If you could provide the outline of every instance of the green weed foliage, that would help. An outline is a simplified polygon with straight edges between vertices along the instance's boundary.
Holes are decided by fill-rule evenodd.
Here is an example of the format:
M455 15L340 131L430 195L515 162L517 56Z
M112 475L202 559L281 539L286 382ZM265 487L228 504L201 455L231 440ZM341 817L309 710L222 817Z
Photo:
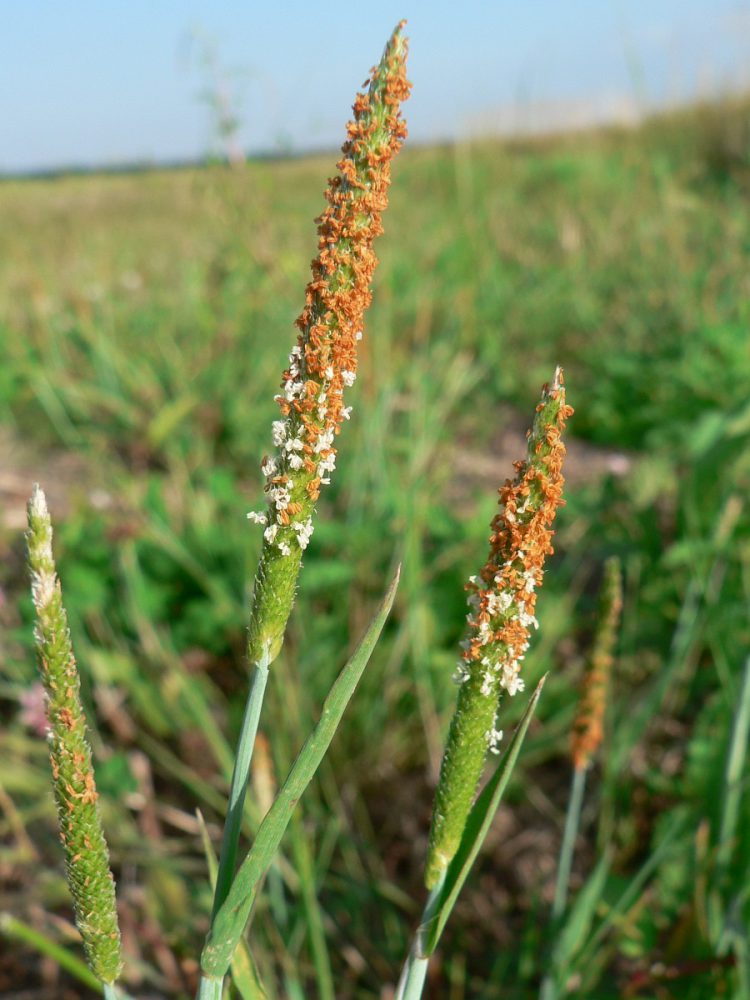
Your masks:
M524 1000L537 996L569 779L569 737L604 561L616 554L623 566L624 604L602 749L590 771L560 948L559 995L607 998L742 996L750 980L747 936L750 800L739 759L747 745L750 537L749 181L745 104L652 122L636 131L403 151L393 187L350 422L341 441L339 467L319 511L285 645L271 674L243 831L248 843L311 727L346 650L364 631L399 547L404 565L396 604L339 733L291 822L257 903L251 950L270 997L335 997L373 998L396 977L419 913L432 793L455 694L451 679L466 612L462 583L475 569L498 488L524 440L510 433L556 362L563 364L577 412L568 437L566 496L539 606L540 631L523 669L528 689L550 672L500 817L440 943L426 995ZM66 599L97 761L97 782L121 899L121 924L143 978L136 991L178 998L190 995L211 906L196 802L214 839L221 823L245 688L246 606L261 535L245 518L263 497L258 468L276 412L269 392L284 365L313 246L309 230L331 165L327 157L198 169L16 181L0 183L0 353L3 635L0 685L0 864L12 874L1 905L58 942L67 912L43 742L19 707L34 681L31 630L18 516L34 478L47 485ZM13 954L35 986L36 952ZM510 732L525 704L511 699L502 726Z

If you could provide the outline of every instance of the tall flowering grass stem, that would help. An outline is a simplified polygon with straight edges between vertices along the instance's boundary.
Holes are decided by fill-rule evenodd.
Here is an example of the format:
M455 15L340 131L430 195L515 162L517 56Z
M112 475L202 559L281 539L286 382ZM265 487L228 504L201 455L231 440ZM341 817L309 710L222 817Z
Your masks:
M246 794L252 758L268 676L269 668L268 662L262 661L255 666L246 704L236 754L231 783L227 814L223 834L212 911L212 919L216 915L227 896L235 871Z
M276 397L282 416L271 428L276 455L264 458L261 469L266 480L267 510L250 512L249 519L263 526L263 545L254 583L248 634L248 659L255 667L238 746L223 837L209 933L209 940L233 885L247 780L270 665L280 652L295 596L303 553L312 537L315 505L336 464L335 439L352 408L344 405L344 392L356 379L358 341L363 337L364 313L371 300L371 283L377 261L372 245L382 230L381 216L387 205L391 161L407 135L400 109L411 88L404 73L408 48L401 21L390 37L378 66L372 70L367 91L357 95L336 177L332 178L325 196L328 204L318 221L318 254L312 264L312 279L307 287L305 306L296 323L300 332ZM203 976L198 997L220 996L223 976Z

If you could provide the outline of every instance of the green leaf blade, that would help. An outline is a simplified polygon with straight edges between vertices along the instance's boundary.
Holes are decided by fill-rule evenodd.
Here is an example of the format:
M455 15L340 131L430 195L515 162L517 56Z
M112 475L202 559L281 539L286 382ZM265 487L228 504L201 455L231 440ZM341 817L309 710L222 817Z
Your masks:
M215 916L201 957L201 968L206 976L219 978L225 975L249 917L261 882L272 862L297 802L315 774L334 736L347 705L370 658L392 606L399 580L397 571L376 613L352 656L342 670L325 700L318 723L304 744L274 802L259 829L254 843L237 872L226 900Z

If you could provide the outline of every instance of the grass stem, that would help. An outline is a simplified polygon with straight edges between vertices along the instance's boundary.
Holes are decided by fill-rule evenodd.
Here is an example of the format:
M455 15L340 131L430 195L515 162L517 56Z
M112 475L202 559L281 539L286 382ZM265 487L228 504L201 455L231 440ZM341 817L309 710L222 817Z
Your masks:
M446 875L444 870L430 893L424 908L420 924L415 932L414 939L403 969L394 1000L420 1000L426 978L430 955L426 955L424 946L425 940L424 929L429 927L435 916L438 902L442 891Z
M586 780L586 769L576 767L573 771L572 783L559 859L555 892L552 910L553 924L560 920L564 912L567 902L570 875L579 826Z
M395 1000L419 1000L422 995L429 962L429 957L422 958L416 955L412 949L405 964L399 984Z
M586 778L586 767L574 767L571 788L558 864L557 875L550 925L550 939L554 943L567 903L570 875L580 821ZM556 1000L557 994L556 978L557 974L554 944L540 991L540 1000Z
M223 977L219 979L202 976L200 982L196 1000L221 1000L223 989Z
M268 677L269 667L267 658L256 664L250 686L240 733L231 783L229 800L220 853L218 870L212 909L212 921L226 899L235 871L245 798L253 751Z
M724 797L721 820L717 856L717 866L722 875L728 867L736 841L737 826L743 789L743 768L746 757L750 727L750 657L745 665L730 742L725 774Z

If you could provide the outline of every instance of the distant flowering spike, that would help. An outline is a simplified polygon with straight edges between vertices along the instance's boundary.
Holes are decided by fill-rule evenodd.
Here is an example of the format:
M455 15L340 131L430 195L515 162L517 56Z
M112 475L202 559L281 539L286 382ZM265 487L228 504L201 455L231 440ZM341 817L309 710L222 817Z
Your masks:
M28 506L28 530L26 535L32 594L36 615L35 639L41 676L45 690L49 749L61 840L64 848L67 880L73 899L76 923L81 934L89 966L103 984L112 984L119 977L122 965L114 883L110 870L108 850L100 820L91 754L86 737L86 722L80 698L80 683L52 551L52 528L44 494L36 485Z
M600 596L596 628L591 650L585 666L582 680L580 701L571 736L571 750L574 766L578 771L587 768L602 741L607 692L622 608L622 578L620 562L617 557L611 557L606 563Z
M398 152L407 132L399 110L411 87L405 76L407 45L400 23L389 40L379 65L372 71L367 92L357 95L338 167L339 175L331 179L325 196L328 204L318 221L318 255L312 263L312 279L307 287L305 307L296 324L300 332L281 383L282 392L276 397L283 417L273 423L273 441L278 451L274 458L263 461L268 507L262 555L256 577L249 634L249 655L252 663L269 662L278 654L293 601L302 553L313 532L312 517L321 486L329 483L336 459L335 437L352 410L343 404L344 390L355 382L357 366L356 345L362 334L364 313L371 300L370 285L377 261L373 251L374 238L382 233L381 215L387 205L391 158ZM257 514L251 519L263 523Z
M499 490L499 509L491 524L489 559L478 576L472 577L467 585L469 609L467 634L462 644L463 653L454 679L460 684L458 702L450 727L435 799L426 868L426 886L433 888L457 850L489 750L498 753L501 734L496 728L497 706L503 691L512 696L525 686L520 674L531 627L538 627L534 614L537 588L542 584L545 557L552 552L552 525L558 507L562 505L564 444L561 435L572 409L566 405L562 371L558 367L551 387L545 384L528 439L528 458L515 464L517 475Z

